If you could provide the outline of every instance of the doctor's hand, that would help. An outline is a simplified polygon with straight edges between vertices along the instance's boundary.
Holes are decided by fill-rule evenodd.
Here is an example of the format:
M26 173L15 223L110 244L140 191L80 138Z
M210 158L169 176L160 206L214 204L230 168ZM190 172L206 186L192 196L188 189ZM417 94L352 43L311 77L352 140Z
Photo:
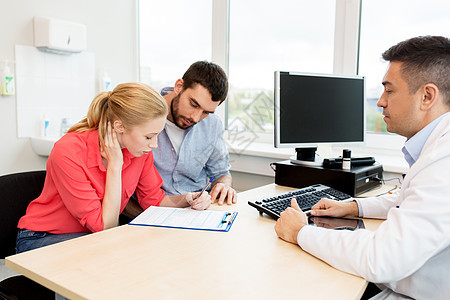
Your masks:
M115 167L122 168L123 160L123 156L122 152L117 136L116 131L112 127L110 122L108 122L106 135L104 138L104 146L100 148L102 158L106 159L107 163L107 168L111 167Z
M325 217L311 217L310 219L317 227L321 227L329 229L344 229L353 228L351 229L357 228L358 224L358 219L333 218Z
M206 191L199 195L201 193L192 193L190 192L185 195L185 199L186 201L193 209L198 210L204 210L208 208L210 206L211 202L211 197Z
M282 239L291 243L297 244L297 237L298 233L303 226L308 225L308 219L305 213L302 212L297 203L294 197L291 201L291 207L288 207L285 211L281 212L280 217L277 221L274 228L278 236Z
M213 204L216 200L218 205L223 205L225 200L228 205L236 204L237 200L237 194L235 190L230 186L225 183L219 182L215 184L211 190L210 194L211 196L212 202Z
M354 216L358 216L359 214L358 206L356 201L346 202L342 202L325 198L323 198L311 208L311 215L316 216L328 216L335 217Z

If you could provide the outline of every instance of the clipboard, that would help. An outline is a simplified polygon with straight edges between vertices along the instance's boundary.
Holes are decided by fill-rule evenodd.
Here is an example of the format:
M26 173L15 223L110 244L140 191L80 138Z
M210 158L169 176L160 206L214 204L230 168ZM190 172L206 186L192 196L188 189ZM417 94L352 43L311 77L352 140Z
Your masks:
M188 208L179 208L165 207L151 206L129 223L129 225L164 227L186 229L216 231L228 232L230 229L238 213L236 212L209 210L203 210L201 211Z

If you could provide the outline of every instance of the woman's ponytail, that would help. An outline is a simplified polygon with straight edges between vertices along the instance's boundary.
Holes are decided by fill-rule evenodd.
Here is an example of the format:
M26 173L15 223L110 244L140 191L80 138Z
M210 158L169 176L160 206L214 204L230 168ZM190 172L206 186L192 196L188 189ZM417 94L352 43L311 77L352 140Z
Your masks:
M95 97L91 103L88 110L87 117L83 119L79 122L73 125L67 132L82 132L90 130L94 130L98 129L99 131L100 141L103 145L103 138L106 133L107 123L109 118L110 113L108 112L109 106L109 98L112 92L102 92Z
M96 96L90 105L86 118L71 127L67 132L83 132L89 130L99 130L99 135L100 143L103 147L107 130L108 120L112 123L116 120L120 120L125 129L130 129L135 126L137 126L157 117L166 117L168 113L168 107L166 101L153 89L149 86L141 83L124 83L119 85L111 92L103 92Z

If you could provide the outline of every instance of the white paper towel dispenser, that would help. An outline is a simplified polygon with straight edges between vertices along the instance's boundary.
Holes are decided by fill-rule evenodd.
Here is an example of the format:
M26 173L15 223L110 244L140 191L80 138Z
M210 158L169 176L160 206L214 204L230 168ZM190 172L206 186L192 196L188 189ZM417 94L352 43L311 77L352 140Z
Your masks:
M62 54L68 54L77 53L86 50L86 26L82 24L41 16L34 16L34 45L40 50L53 53Z

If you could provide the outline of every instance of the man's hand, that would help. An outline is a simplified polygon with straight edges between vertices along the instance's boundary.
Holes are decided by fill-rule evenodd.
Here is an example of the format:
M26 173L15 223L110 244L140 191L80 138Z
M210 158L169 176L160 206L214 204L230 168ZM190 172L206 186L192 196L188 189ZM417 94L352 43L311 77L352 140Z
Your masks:
M218 205L223 205L225 200L228 205L229 205L233 204L237 202L237 194L235 190L229 185L225 183L219 182L213 186L213 187L210 192L211 198L211 203L213 203L217 200Z
M359 214L358 206L356 201L346 202L342 202L325 198L323 198L311 208L311 215L316 216L328 216L335 217L354 216L358 216Z
M321 227L329 229L343 229L350 228L354 229L357 228L359 220L357 219L351 219L327 217L311 217L310 219L317 227Z
M306 214L302 212L295 199L293 198L291 201L291 206L281 213L279 218L275 226L275 230L277 234L280 238L284 240L292 243L297 244L297 237L298 233L302 227L308 224L308 220Z
M211 203L211 199L210 195L206 192L203 192L200 196L199 193L188 193L184 196L186 201L193 209L198 210L203 210L207 209L210 205ZM199 196L198 197L198 198L195 197Z

